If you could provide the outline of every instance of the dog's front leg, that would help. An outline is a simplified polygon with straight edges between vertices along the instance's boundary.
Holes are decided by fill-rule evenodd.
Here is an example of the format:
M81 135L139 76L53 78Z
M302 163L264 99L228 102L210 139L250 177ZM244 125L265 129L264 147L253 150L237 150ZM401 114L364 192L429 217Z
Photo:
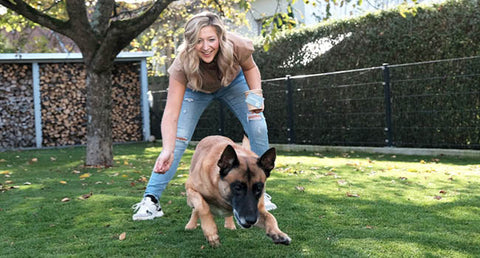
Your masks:
M220 239L219 239L217 227L215 223L213 214L211 212L208 204L198 192L193 189L189 188L187 191L187 199L189 206L193 207L192 216L187 226L191 225L193 219L195 220L195 224L198 217L200 218L202 228L204 235L209 243L212 247L216 247L220 246Z
M228 216L230 217L225 217L224 227L231 230L235 230L236 228L235 223L233 219L233 216Z
M257 226L266 230L266 234L271 238L275 244L283 244L288 245L291 243L291 239L287 234L283 232L279 229L278 224L275 218L272 214L265 210L261 211L260 212L260 216L259 220L255 226Z

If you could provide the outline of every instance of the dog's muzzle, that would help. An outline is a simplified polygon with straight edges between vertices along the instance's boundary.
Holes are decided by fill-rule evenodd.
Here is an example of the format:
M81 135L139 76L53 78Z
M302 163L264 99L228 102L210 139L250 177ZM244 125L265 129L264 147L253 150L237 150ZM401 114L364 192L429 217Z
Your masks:
M258 213L257 215L253 215L241 216L238 214L237 210L234 209L233 211L235 219L238 225L243 228L249 228L257 223L258 219Z

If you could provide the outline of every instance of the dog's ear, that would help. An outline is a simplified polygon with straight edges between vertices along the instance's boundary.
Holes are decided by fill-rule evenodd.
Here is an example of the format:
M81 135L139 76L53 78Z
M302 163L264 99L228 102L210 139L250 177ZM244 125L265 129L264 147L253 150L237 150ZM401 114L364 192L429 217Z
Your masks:
M276 152L275 148L271 148L268 150L259 158L257 163L259 167L263 169L267 177L271 176L270 175L270 171L273 170L274 166L275 166Z
M236 153L234 149L231 145L227 145L217 163L217 164L220 169L220 174L221 178L225 177L231 169L238 166L239 164L238 158Z

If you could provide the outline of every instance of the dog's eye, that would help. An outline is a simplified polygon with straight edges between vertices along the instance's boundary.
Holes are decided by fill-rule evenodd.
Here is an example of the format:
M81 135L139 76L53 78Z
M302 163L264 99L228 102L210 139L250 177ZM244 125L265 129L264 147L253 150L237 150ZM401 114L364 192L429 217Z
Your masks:
M245 187L242 183L235 183L233 184L232 185L232 189L237 192L243 191Z
M263 193L264 184L262 183L257 183L253 185L253 190L256 196L257 195L261 195L262 191Z

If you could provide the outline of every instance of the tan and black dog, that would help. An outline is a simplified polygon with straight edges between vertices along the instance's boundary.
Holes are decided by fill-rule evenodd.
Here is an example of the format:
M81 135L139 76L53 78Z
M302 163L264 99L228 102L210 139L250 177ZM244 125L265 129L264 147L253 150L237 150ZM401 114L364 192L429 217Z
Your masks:
M200 217L202 230L210 245L215 247L220 245L217 227L214 220L214 216L225 217L225 227L232 230L236 228L233 217L242 228L249 228L254 225L265 229L268 236L277 244L290 244L291 238L279 229L275 217L264 208L264 196L265 182L274 166L276 155L275 149L271 148L260 157L251 151L236 144L228 138L221 136L208 136L199 142L192 159L189 177L186 182L187 202L193 209L191 217L185 228L194 230L197 226L197 221Z

